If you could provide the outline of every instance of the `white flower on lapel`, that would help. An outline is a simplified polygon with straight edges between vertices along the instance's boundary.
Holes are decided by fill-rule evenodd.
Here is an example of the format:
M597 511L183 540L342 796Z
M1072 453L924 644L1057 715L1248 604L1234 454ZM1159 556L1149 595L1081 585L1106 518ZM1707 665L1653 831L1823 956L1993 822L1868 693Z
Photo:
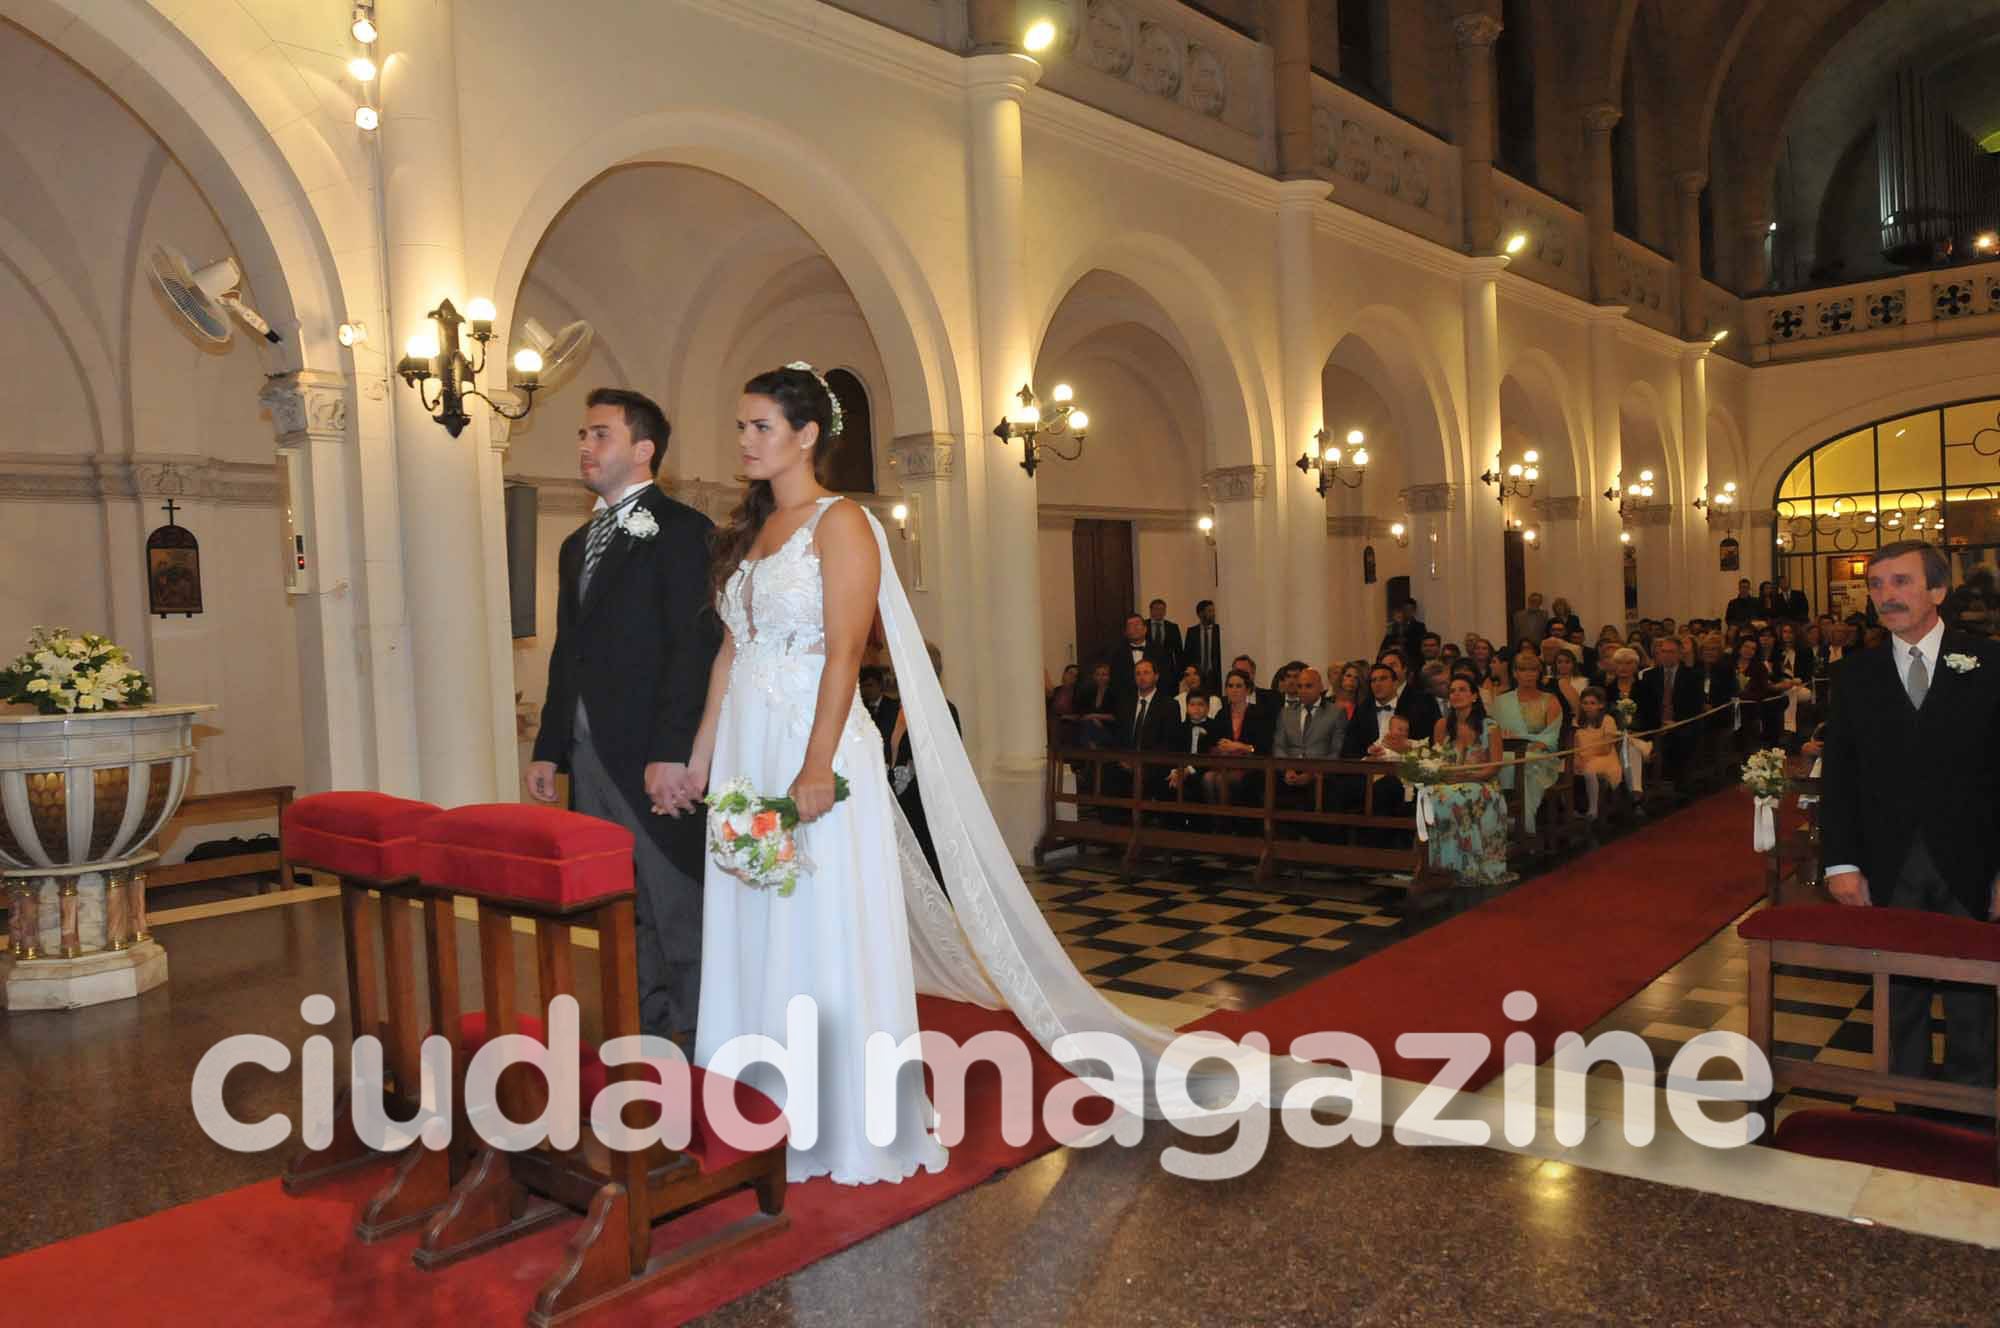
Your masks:
M635 504L620 515L617 524L621 531L634 539L645 540L653 538L658 533L659 525L651 512L642 506Z
M1969 672L1979 667L1980 662L1976 656L1963 653L1952 653L1944 655L1944 663L1954 671L1962 674Z

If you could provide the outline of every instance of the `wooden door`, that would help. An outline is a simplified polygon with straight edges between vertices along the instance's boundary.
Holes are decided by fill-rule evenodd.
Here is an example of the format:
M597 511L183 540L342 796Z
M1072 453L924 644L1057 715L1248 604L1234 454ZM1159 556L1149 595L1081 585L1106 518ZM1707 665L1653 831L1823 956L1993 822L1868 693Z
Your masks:
M1126 618L1135 610L1136 591L1133 525L1128 521L1077 519L1072 530L1076 616L1077 657L1086 672L1121 639Z
M1525 546L1522 531L1504 530L1504 569L1506 600L1506 619L1496 640L1502 640L1512 635L1515 614L1526 607ZM1513 642L1507 641L1510 651Z

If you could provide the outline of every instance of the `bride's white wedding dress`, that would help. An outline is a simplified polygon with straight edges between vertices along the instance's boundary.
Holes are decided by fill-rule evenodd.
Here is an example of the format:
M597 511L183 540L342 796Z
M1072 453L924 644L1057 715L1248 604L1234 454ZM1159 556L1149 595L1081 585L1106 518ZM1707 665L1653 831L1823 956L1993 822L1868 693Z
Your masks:
M1162 1063L1175 1059L1195 1103L1225 1102L1237 1089L1236 1073L1192 1052L1173 1046L1175 1034L1124 1015L1083 979L1046 923L1005 844L964 750L879 522L863 508L881 557L877 607L891 653L925 809L950 899L939 888L888 786L879 731L857 703L847 716L833 768L849 780L851 797L804 831L800 846L812 865L789 899L747 887L708 862L705 885L703 968L695 1060L706 1067L725 1042L747 1032L786 1042L785 1010L792 995L807 994L818 1004L820 1093L816 1142L791 1153L787 1172L793 1181L827 1173L845 1184L896 1179L944 1165L945 1151L927 1131L933 1116L914 1065L902 1071L895 1144L879 1149L864 1137L864 1076L866 1039L879 1030L900 1043L916 1031L915 991L1012 1012L1038 1043L1076 1071L1101 1077L1107 1064L1064 1038L1108 1033L1136 1052L1146 1084L1097 1077L1095 1083L1121 1110L1146 1117L1162 1114L1154 1088ZM812 726L825 651L822 588L813 532L833 497L779 549L764 559L742 563L725 586L719 607L737 650L717 729L710 787L744 775L760 794L782 793L797 774ZM742 1075L783 1105L783 1084L770 1067L753 1066ZM1263 1066L1278 1094L1304 1067L1280 1059Z

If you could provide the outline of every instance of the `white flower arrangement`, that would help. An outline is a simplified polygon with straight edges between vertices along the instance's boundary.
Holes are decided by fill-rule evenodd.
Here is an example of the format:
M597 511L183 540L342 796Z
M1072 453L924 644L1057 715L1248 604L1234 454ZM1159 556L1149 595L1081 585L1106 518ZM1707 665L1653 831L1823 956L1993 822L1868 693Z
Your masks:
M1398 779L1407 786L1412 787L1448 782L1447 772L1452 766L1451 754L1428 739L1412 741L1400 754L1398 761Z
M1742 768L1741 781L1758 798L1778 798L1784 794L1787 778L1785 752L1779 748L1767 748L1755 753L1747 759Z
M1943 662L1954 671L1962 674L1977 669L1981 663L1976 656L1964 653L1950 653L1943 656Z
M153 699L152 685L142 672L132 667L128 653L101 635L40 626L31 631L26 651L0 672L0 703L33 705L44 715L103 712L144 705Z
M648 509L635 502L621 513L617 522L618 528L627 535L637 540L649 540L658 534L659 527L656 519Z

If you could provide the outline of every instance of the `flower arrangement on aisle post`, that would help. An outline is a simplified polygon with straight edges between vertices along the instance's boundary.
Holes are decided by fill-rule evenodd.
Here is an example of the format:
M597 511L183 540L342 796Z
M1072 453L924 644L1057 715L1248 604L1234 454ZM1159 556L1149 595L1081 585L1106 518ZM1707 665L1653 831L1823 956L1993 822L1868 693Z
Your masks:
M1613 710L1617 726L1621 731L1630 731L1637 714L1637 702L1631 697L1622 697L1613 704Z
M1430 790L1433 785L1449 782L1453 764L1451 755L1445 748L1425 738L1411 742L1400 754L1397 761L1397 777L1402 783L1405 797L1413 804L1419 843L1428 842L1429 832L1435 821L1435 806Z
M153 686L143 673L132 666L128 652L96 633L75 633L66 628L37 626L31 631L26 652L0 671L0 703L34 705L42 715L104 712L143 706L153 700Z
M800 871L811 872L812 866L797 843L797 832L800 822L795 801L788 797L767 797L757 794L746 778L736 777L703 798L708 811L708 850L725 872L754 888L774 889L781 898L794 893ZM835 774L835 804L850 796L846 778Z
M1758 852L1770 851L1776 847L1775 813L1786 788L1786 753L1780 748L1766 748L1751 755L1742 766L1741 782L1751 790L1755 799L1753 814L1753 847Z

